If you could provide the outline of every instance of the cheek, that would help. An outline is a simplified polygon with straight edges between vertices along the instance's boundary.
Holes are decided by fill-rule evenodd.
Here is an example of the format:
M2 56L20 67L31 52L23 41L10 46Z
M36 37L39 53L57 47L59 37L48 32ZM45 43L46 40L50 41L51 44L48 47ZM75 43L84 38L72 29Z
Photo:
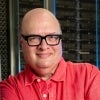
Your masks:
M23 54L24 58L27 63L31 63L32 62L36 59L35 52L34 48L23 48Z
M25 58L26 56L28 58L34 54L35 50L35 48L31 47L30 47L27 45L23 44L22 46L22 50Z
M54 50L56 55L62 56L62 47L63 46L59 45L55 47Z

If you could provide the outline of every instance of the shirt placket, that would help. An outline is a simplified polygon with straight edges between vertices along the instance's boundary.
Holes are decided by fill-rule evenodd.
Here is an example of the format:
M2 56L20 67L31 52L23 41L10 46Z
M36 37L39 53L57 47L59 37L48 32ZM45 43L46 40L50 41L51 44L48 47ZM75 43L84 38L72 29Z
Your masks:
M40 79L37 79L35 82L34 87L36 91L39 98L39 100L49 100L49 94L48 87L46 82Z

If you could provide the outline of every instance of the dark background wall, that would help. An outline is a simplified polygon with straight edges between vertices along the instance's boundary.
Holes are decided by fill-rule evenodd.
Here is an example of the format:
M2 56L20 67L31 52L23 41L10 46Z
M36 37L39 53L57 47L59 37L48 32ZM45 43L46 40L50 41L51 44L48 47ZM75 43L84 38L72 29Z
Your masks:
M3 73L0 73L3 79L7 77L10 73L9 57L9 19L8 21L9 17L9 13L8 0L0 0L0 51L1 63L0 68L1 66L1 72Z

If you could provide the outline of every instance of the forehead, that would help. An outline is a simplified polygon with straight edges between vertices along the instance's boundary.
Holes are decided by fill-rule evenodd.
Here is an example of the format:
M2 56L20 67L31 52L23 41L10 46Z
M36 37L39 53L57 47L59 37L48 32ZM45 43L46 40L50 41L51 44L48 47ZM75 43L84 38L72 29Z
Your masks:
M39 24L39 22L35 22L35 24L31 22L30 25L29 23L27 27L24 27L24 33L32 33L46 35L44 34L54 33L58 33L59 32L59 28L56 23L54 23L47 21L43 21L42 23L42 20Z

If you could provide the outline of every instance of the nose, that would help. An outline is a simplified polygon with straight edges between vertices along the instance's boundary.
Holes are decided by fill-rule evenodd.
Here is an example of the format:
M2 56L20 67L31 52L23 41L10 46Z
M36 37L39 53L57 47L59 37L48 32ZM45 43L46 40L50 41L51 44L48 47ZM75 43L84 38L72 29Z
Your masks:
M45 39L44 39L40 42L42 43L38 46L40 49L44 49L43 50L48 48L49 45L47 44Z

